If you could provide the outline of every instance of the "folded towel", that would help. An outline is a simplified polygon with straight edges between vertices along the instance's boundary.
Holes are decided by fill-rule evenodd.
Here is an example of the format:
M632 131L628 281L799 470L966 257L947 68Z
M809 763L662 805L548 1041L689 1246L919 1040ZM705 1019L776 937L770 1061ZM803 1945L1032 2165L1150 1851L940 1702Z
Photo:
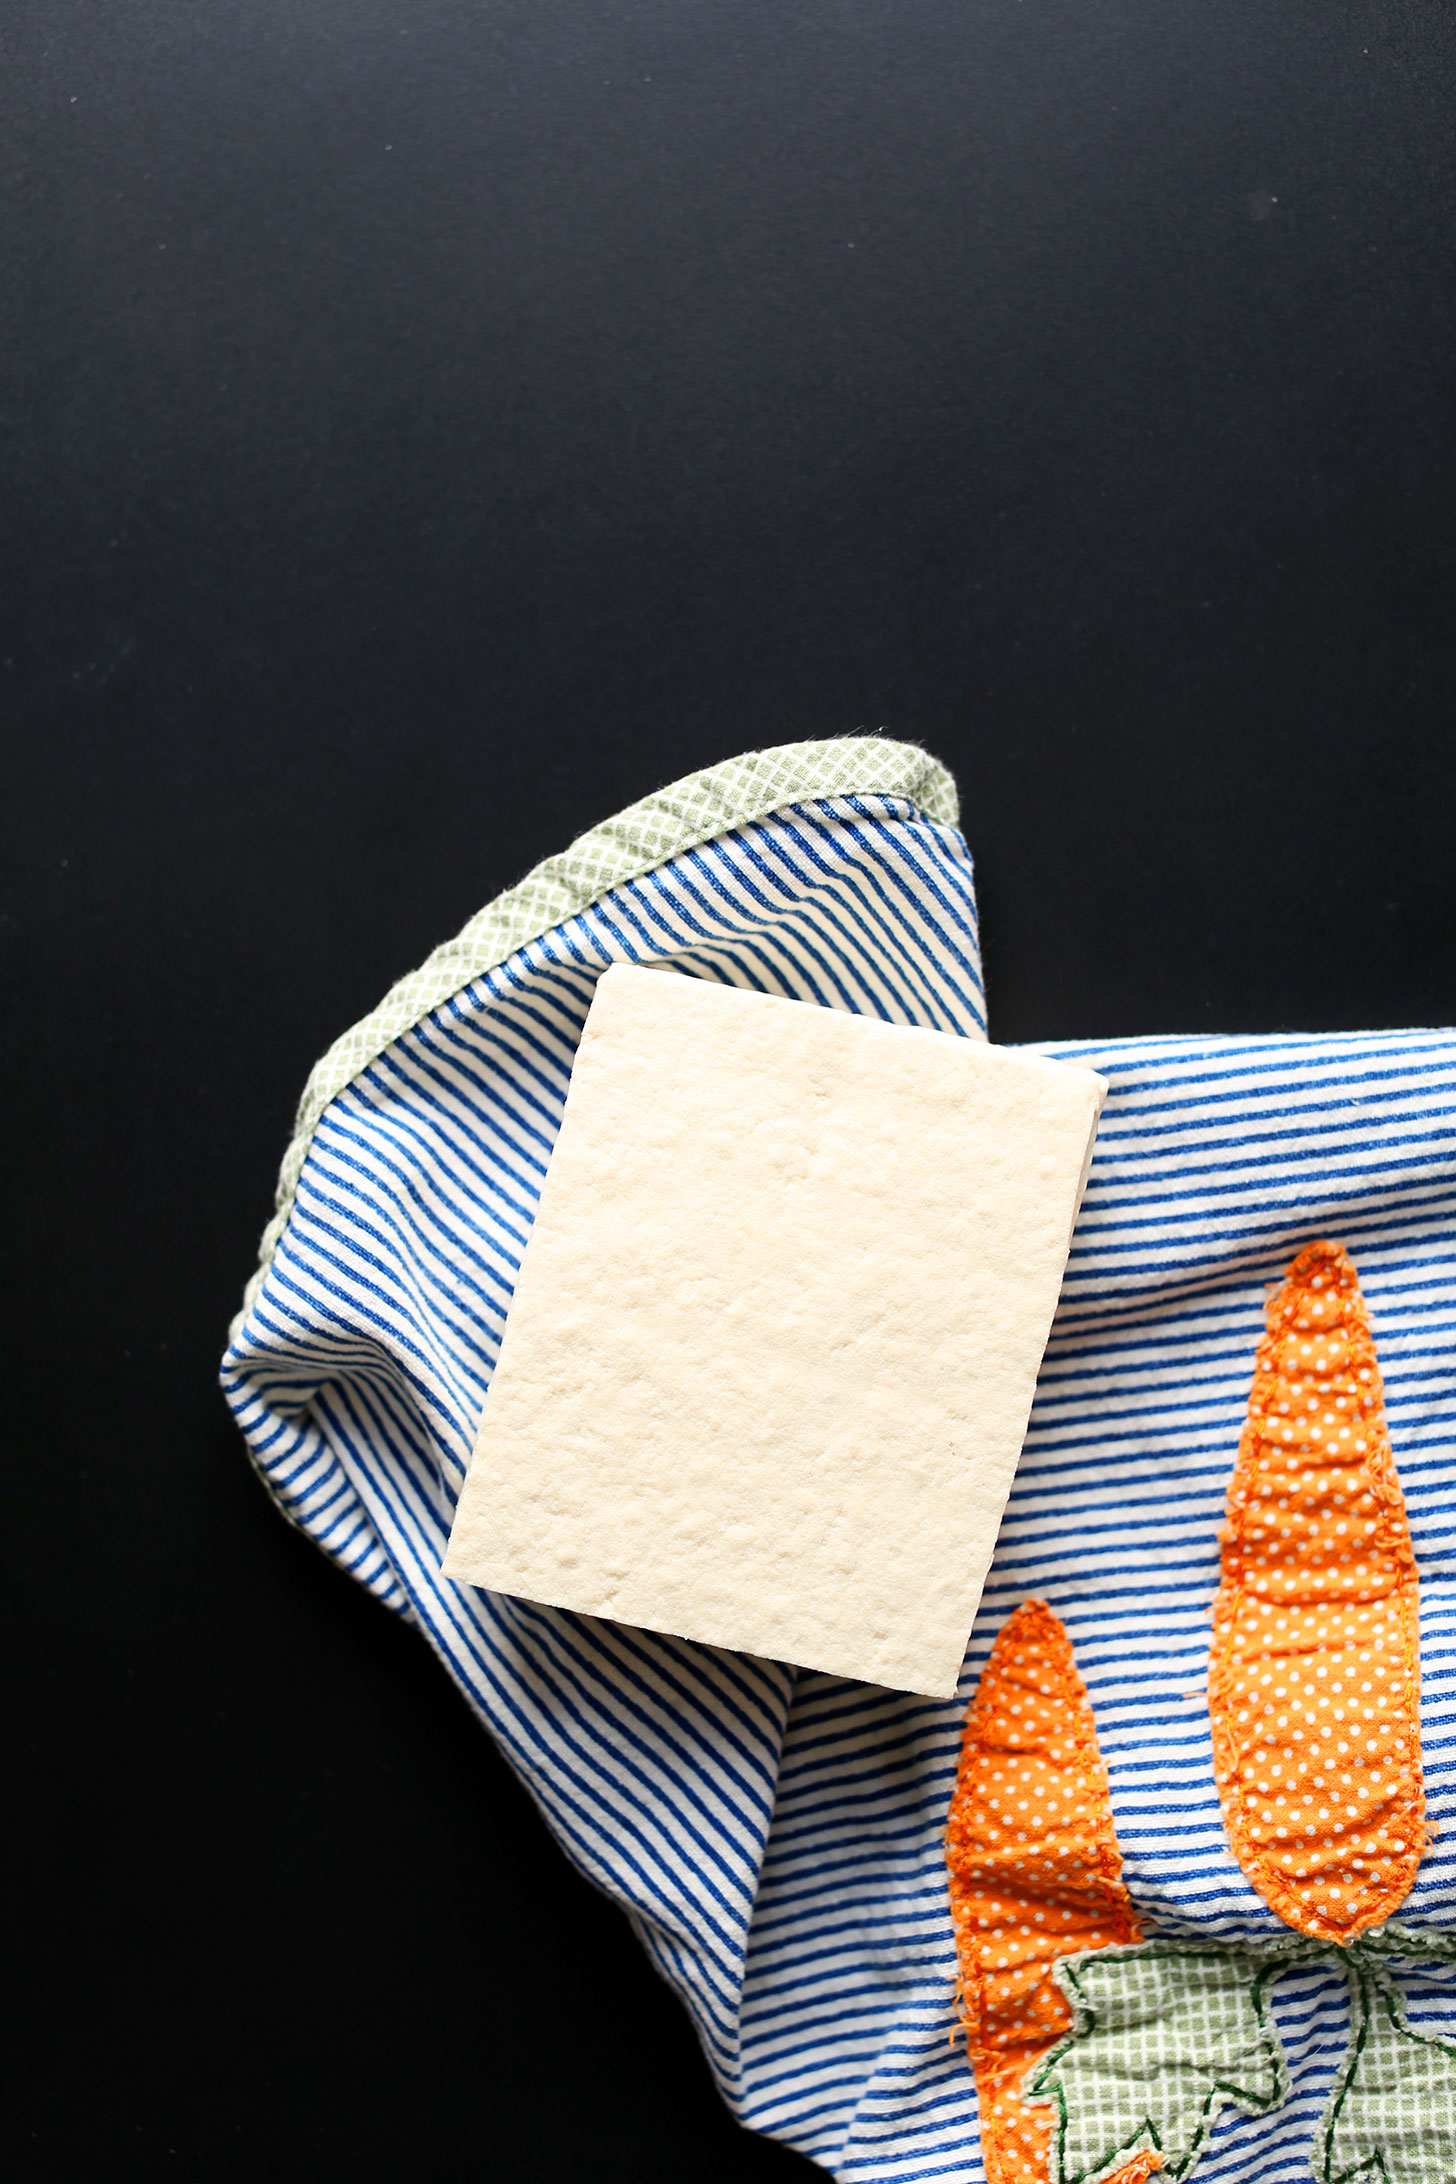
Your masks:
M1308 1238L1336 1236L1352 1254L1372 1314L1421 1580L1426 1807L1439 1832L1400 1916L1410 1926L1449 1924L1456 1901L1456 1847L1440 1824L1456 1803L1456 1489L1447 1448L1456 1404L1456 1033L1064 1043L1039 1050L1090 1063L1112 1084L1032 1421L956 1701L932 1703L444 1583L440 1562L595 976L612 960L669 962L683 972L973 1037L986 1035L972 875L948 775L921 751L869 738L752 753L633 807L494 904L330 1053L311 1079L259 1270L223 1365L224 1384L257 1466L285 1514L432 1643L581 1872L625 1906L656 1965L684 1999L733 2112L847 2179L981 2178L976 2095L956 2029L956 1955L941 1846L966 1704L1005 1617L1031 1594L1050 1602L1070 1635L1096 1718L1126 1882L1143 1932L1258 1939L1278 1923L1226 1850L1204 1691L1225 1492L1243 1422L1266 1287ZM1222 2115L1199 2175L1298 2180L1346 2038L1343 1984L1318 1964L1297 1968L1274 1991L1294 2095L1273 2117ZM1410 2021L1456 2032L1456 2003L1434 1989Z

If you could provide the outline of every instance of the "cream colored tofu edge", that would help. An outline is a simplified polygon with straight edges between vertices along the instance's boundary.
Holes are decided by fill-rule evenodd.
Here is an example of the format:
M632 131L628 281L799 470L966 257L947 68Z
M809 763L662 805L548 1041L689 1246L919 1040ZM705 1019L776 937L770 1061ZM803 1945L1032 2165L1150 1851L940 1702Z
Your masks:
M1025 1433L1041 1359L1039 1354L1029 1375L1017 1452L995 1494L996 1521L974 1568L968 1569L964 1608L964 1626L953 1649L948 1642L943 1674L926 1674L925 1647L921 1644L918 1670L895 1658L895 1646L854 1656L835 1644L831 1657L811 1658L812 1647L801 1648L795 1665L940 1698L952 1695L996 1544L996 1537ZM574 1612L593 1612L576 1599L558 1595L554 1585L528 1590L520 1568L508 1568L475 1550L477 1543L468 1536L478 1528L468 1523L462 1530L456 1524L443 1565L443 1574L452 1580L478 1585ZM968 1060L974 1054L983 1067L994 1056L991 1066L1055 1072L1064 1082L1071 1073L1087 1081L1087 1147L1068 1210L1067 1231L1069 1243L1085 1188L1094 1147L1097 1122L1107 1091L1106 1081L1082 1064L1061 1062L1049 1057L988 1047L978 1041L963 1043ZM774 1657L772 1646L756 1646L740 1621L732 1632L711 1628L711 1617L689 1629L672 1629L649 1612L634 1612L628 1597L609 1619L662 1631L690 1640ZM885 1026L875 1019L851 1018L856 1030L901 1036L920 1027ZM615 965L603 978L659 978L674 974ZM536 1225L550 1217L550 1172L548 1168ZM798 1008L810 1005L778 997L752 996L754 1002ZM720 990L703 982L694 997L701 1005L707 996L719 996ZM741 998L738 989L721 989L721 997L730 1007ZM581 1042L584 1048L591 1033L590 1017ZM501 1356L510 1340L508 1320ZM570 1110L570 1087L562 1127ZM948 1035L928 1033L937 1040Z

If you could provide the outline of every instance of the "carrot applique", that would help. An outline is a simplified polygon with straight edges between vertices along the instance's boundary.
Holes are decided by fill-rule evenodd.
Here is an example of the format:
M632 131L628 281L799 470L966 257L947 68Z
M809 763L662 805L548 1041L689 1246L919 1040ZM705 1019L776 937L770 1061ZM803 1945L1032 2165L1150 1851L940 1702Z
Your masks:
M1244 1872L1283 1924L1246 1941L1191 1934L1141 1938L1124 1885L1090 1707L1061 1624L1043 1605L1029 1602L1002 1630L971 1708L946 1840L952 1905L989 2184L1130 2184L1157 2167L1168 2184L1184 2184L1228 2109L1264 2118L1287 2100L1291 2085L1269 1994L1291 1967L1325 1961L1343 1972L1351 2005L1349 2042L1311 2152L1317 2184L1451 2184L1456 2177L1456 2043L1408 2025L1398 1969L1456 1963L1456 1935L1394 1924L1426 1845L1420 1743L1417 1569L1384 1415L1380 1368L1355 1268L1341 1245L1323 1240L1301 1249L1270 1302L1228 1500L1209 1684L1215 1768L1227 1834Z
M1367 1310L1353 1264L1341 1245L1320 1241L1301 1250L1267 1307L1248 1412L1229 1493L1209 1684L1215 1766L1227 1833L1245 1875L1281 1918L1305 1935L1345 1943L1388 1919L1410 1891L1425 1842L1419 1715L1418 1577L1384 1415L1381 1378Z
M1073 2011L1053 1976L1056 1965L1071 1952L1138 1940L1138 1925L1122 1879L1106 1778L1089 1703L1064 1626L1044 1603L1029 1600L1002 1626L967 1716L958 1778L946 1829L946 1854L969 2056L976 2075L983 2156L989 2184L1047 2184L1052 2109L1026 2105L1019 2096L1028 2073L1072 2027ZM1134 2184L1157 2165L1155 2155L1141 2154L1119 2174L1119 2184Z

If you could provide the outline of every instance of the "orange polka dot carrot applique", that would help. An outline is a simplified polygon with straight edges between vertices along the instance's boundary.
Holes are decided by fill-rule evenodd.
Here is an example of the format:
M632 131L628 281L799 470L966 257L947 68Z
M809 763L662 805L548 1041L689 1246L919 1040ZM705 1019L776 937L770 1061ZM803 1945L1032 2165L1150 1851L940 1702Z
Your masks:
M1318 2184L1456 2184L1456 2043L1411 2029L1394 1969L1401 1960L1456 1963L1456 1935L1395 1925L1426 1845L1421 1761L1418 1573L1386 1422L1374 1334L1354 1263L1341 1245L1323 1240L1300 1249L1271 1298L1229 1493L1208 1685L1214 1761L1227 1836L1246 1877L1281 1923L1256 1941L1141 1935L1121 1864L1090 1704L1062 1625L1046 1606L1030 1601L1003 1627L970 1710L945 1842L968 2050L976 2074L987 2184L1129 2184L1153 2171L1179 2184L1201 2157L1225 2107L1265 2116L1288 2098L1289 2076L1268 2001L1274 1982L1295 1963L1326 1960L1343 1970L1351 2003L1349 2043L1311 2153Z
M1242 1869L1264 1900L1296 1931L1343 1943L1386 1921L1410 1891L1425 1843L1420 1734L1418 1574L1384 1416L1381 1378L1368 1313L1352 1261L1339 1244L1318 1241L1299 1253L1270 1303L1228 1503L1209 1687L1216 1771L1227 1833Z
M1052 2113L1021 2100L1021 2082L1073 2024L1073 2010L1052 1976L1057 1963L1071 1952L1139 1939L1138 1925L1122 1879L1107 1784L1090 1707L1065 1629L1050 1608L1032 1599L1011 1616L1000 1632L967 1716L958 1777L946 1830L946 1856L968 2050L976 2075L983 2155L989 2184L1046 2184ZM1144 2156L1134 2174L1141 2178L1155 2162Z

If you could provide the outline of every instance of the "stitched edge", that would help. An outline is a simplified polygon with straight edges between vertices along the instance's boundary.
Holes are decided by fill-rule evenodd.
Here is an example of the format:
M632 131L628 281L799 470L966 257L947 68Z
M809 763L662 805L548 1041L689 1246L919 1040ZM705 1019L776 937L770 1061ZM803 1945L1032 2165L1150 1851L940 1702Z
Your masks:
M318 1123L327 1106L393 1042L477 977L498 966L522 945L676 855L791 804L853 794L903 796L936 823L953 826L959 817L955 780L940 762L918 746L875 736L852 736L792 743L749 752L684 777L605 820L481 909L456 936L393 986L376 1008L334 1042L311 1071L300 1100L294 1130L280 1167L273 1214L260 1240L259 1260L229 1334L235 1340L262 1286L292 1211L299 1178Z

